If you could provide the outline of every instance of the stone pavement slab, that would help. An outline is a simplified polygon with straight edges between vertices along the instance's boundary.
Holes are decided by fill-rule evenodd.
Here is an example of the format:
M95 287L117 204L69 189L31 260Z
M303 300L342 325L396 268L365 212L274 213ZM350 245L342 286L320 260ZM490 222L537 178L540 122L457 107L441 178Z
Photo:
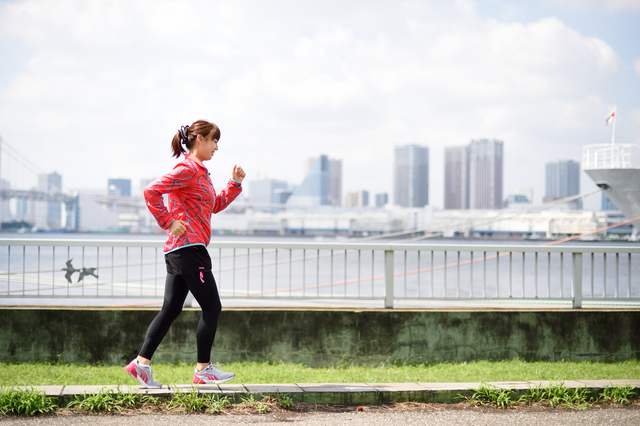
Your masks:
M264 393L300 393L304 392L302 388L296 384L247 384L243 386L251 393L261 394Z
M417 383L423 386L428 390L435 391L445 391L466 390L479 387L481 383L473 382L451 383L429 383L423 382L425 383Z
M495 387L500 389L515 390L529 390L532 386L527 382L523 382L488 382L487 385Z
M85 393L89 394L94 393L99 393L103 391L113 391L118 392L120 391L120 387L116 385L89 386L88 386L75 385L77 386L64 386L63 390L61 391L60 396L70 396L81 395Z
M571 388L576 388L585 387L585 384L582 382L574 380L566 380L564 381L529 381L532 387L540 386L541 387L547 387L551 385L555 385L561 382L564 384L564 387Z
M22 390L30 390L34 389L39 390L44 392L46 396L60 396L64 388L65 387L60 385L58 386L21 386L15 387Z
M245 385L239 384L220 384L218 386L223 393L246 393L247 391L244 386Z
M365 383L369 386L380 392L406 392L427 391L428 389L423 384L415 383Z
M587 387L594 388L605 388L608 386L612 387L617 386L631 386L636 388L640 387L640 380L579 380L578 382L584 383Z
M366 384L352 383L301 383L297 385L305 392L322 392L343 393L366 392L376 392L376 389Z

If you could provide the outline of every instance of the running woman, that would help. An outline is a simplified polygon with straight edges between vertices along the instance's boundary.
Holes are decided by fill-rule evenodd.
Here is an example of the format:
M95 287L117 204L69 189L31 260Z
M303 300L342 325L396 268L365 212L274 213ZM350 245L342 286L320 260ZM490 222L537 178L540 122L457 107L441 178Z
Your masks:
M150 183L143 192L147 205L160 227L168 230L168 238L164 246L165 261L167 270L163 308L149 326L145 341L137 357L124 368L146 388L161 388L161 384L154 380L151 365L151 358L172 324L181 312L187 293L191 292L203 310L197 329L197 363L192 383L203 384L223 383L235 378L235 373L224 372L211 364L210 357L221 309L221 304L215 280L211 270L211 260L206 248L210 241L211 233L211 214L221 212L242 192L241 183L245 177L245 173L240 165L234 165L231 179L218 195L212 186L208 171L202 163L211 159L218 147L221 132L216 125L200 119L189 126L183 126L174 137L171 144L174 157L179 158L181 154L185 154L184 160L174 167L173 171ZM164 205L163 194L168 194L168 210Z

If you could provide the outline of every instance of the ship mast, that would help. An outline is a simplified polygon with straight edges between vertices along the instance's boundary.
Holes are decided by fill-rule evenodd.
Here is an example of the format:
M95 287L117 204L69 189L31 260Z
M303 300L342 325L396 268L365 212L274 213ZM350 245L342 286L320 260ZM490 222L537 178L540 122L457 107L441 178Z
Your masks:
M615 142L615 134L617 118L617 105L615 105L613 111L613 123L612 142L612 149Z
M611 119L612 117L613 125L612 137L611 148L611 168L615 168L615 146L614 148L615 140L615 134L617 118L617 104L616 104L610 116Z

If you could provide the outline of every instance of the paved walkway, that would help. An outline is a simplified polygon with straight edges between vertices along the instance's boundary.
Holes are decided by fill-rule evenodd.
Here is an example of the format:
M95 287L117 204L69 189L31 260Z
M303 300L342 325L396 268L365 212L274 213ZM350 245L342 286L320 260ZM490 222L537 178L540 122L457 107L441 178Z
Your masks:
M166 398L176 392L188 392L196 389L198 393L206 394L213 393L236 398L247 393L261 395L277 393L286 394L295 402L319 403L348 405L389 403L413 401L418 402L459 402L458 394L470 394L472 389L480 387L481 383L315 383L301 383L297 384L253 384L189 385L164 386L159 389L147 389L140 386L46 386L36 387L50 396L65 399L71 399L76 395L87 393L96 393L102 390L113 390L119 392L139 392ZM640 389L640 380L575 380L562 382L566 388L587 388L595 394L608 386L629 385ZM486 384L499 388L525 391L530 388L539 386L544 387L557 382L541 381L521 381L517 382L494 382Z
M370 409L366 406L364 411L356 411L354 407L345 407L344 412L278 413L241 415L177 414L103 415L48 416L25 418L7 418L0 420L3 425L13 426L139 426L160 425L183 426L216 426L265 424L269 425L324 426L363 426L382 425L423 426L457 425L466 426L567 426L571 425L588 426L614 425L619 426L637 426L640 422L640 410L625 408L598 408L581 411L554 409L541 411L527 410L477 410L441 407L431 405L419 410L404 411L400 410Z

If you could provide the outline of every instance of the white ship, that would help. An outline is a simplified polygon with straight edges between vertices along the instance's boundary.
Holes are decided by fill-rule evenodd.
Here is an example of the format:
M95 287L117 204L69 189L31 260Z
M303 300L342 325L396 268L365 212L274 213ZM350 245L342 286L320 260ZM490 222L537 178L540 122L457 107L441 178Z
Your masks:
M631 149L640 147L629 144L615 144L615 108L605 123L614 122L613 135L611 144L588 145L583 147L583 169L596 185L604 190L604 193L629 221L640 217L640 168L633 168L631 161ZM640 231L640 219L632 223Z

